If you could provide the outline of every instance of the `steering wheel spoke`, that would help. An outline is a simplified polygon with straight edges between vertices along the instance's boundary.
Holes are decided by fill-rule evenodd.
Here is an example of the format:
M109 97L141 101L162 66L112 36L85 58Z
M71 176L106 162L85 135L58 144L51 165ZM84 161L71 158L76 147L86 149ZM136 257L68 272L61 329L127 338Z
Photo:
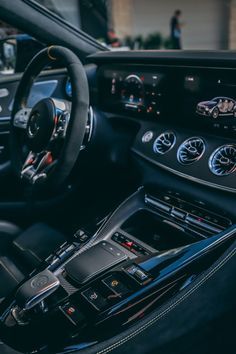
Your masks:
M27 127L27 125L30 115L32 109L30 108L22 108L14 115L13 122L14 127L22 129L26 129Z
M38 183L44 181L47 177L47 175L50 169L56 164L56 160L53 159L52 152L50 151L43 151L39 153L35 153L32 151L30 151L27 156L22 168L21 174L21 178L27 180L32 184Z

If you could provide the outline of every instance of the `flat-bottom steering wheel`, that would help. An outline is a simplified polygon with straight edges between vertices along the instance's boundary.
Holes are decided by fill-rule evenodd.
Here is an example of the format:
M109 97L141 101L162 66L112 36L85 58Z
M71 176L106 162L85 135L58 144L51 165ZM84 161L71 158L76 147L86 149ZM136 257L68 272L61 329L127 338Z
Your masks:
M57 187L61 186L65 181L69 175L78 157L83 141L88 117L89 97L88 83L84 67L78 58L73 52L66 48L58 46L51 46L39 52L32 60L27 67L23 75L16 92L11 119L11 130L10 135L11 157L12 165L17 175L32 185L40 184L44 186ZM54 62L58 62L66 68L72 85L72 98L71 102L51 97L42 99L31 108L27 107L27 103L30 91L35 79L46 66L52 66Z

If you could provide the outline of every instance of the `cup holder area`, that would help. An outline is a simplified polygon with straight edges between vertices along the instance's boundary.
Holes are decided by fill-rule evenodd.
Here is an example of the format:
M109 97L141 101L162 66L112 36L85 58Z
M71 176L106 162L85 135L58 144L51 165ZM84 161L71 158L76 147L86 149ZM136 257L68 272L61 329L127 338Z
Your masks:
M201 237L194 236L188 233L183 229L177 225L159 217L158 215L150 211L146 210L140 210L134 214L123 223L121 227L122 230L133 236L155 249L161 251L176 248L187 245L193 243L202 239Z

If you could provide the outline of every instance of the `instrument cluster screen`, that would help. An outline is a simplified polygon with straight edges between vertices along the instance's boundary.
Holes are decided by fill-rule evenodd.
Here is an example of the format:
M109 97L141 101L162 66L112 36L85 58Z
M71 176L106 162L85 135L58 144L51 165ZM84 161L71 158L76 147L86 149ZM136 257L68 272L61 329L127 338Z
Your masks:
M106 104L107 108L111 108L113 110L133 112L136 114L143 115L159 116L161 113L162 89L163 73L151 73L147 71L143 71L141 72L137 70L130 71L116 70L112 70L108 69L103 72L102 88L103 87L102 101Z

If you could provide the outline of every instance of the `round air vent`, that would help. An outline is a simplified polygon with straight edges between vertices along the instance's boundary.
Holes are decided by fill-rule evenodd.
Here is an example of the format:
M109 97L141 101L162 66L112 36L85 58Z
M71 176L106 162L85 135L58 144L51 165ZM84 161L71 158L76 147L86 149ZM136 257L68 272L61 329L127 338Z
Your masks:
M198 137L191 137L182 143L179 148L177 153L177 157L179 162L185 165L191 164L197 161L201 158L204 153L205 149L205 145L204 141L200 138Z
M212 173L213 173L218 176L224 176L228 175L232 173L236 170L236 145L224 145L215 150L211 156L209 160L209 167Z
M171 150L174 146L176 141L176 137L174 133L170 131L168 131L163 133L157 137L153 144L153 151L158 154L164 154Z

